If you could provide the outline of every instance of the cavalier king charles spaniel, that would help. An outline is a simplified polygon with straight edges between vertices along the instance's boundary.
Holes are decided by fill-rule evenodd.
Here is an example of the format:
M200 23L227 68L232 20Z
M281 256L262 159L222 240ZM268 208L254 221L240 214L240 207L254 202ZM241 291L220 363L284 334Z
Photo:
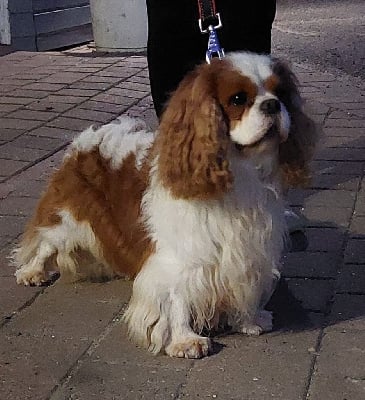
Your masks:
M156 134L149 132L142 121L124 117L99 128L88 128L72 143L59 170L55 172L43 196L18 248L13 252L17 283L27 285L40 285L49 279L49 271L57 269L62 276L70 275L77 279L98 276L134 278L133 293L124 317L130 337L138 344L155 353L164 352L171 356L193 358L205 357L211 350L211 340L201 334L227 323L235 331L255 336L272 329L272 314L264 309L280 275L280 263L286 235L283 192L287 186L305 183L309 176L308 165L315 143L314 125L303 111L296 79L285 63L268 56L246 53L233 53L221 60L199 66L184 79L172 96L163 114Z

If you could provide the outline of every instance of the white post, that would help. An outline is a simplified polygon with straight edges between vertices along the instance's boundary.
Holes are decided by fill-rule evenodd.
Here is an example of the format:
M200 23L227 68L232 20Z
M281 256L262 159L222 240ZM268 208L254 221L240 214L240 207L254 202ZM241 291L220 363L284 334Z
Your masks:
M0 44L6 45L10 45L11 43L10 21L9 19L8 0L0 0Z
M145 0L90 0L93 30L96 49L99 51L133 53L145 52L147 43L147 17L146 4Z

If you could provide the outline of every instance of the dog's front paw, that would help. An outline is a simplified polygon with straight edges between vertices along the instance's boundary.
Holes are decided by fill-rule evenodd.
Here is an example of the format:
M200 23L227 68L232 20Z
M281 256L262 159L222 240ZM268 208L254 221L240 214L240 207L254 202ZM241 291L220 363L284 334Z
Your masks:
M48 279L47 275L44 270L40 270L31 268L26 268L25 267L18 269L15 273L15 275L17 284L22 284L26 286L34 285L36 286L40 286L45 283Z
M248 323L243 325L242 328L242 333L243 333L250 336L258 336L262 333L265 332L269 332L272 330L273 326L273 320L272 313L266 310L260 310L257 314L252 324Z
M197 337L190 337L182 338L178 341L175 341L168 345L165 350L168 355L172 357L187 358L198 359L207 356L211 350L212 347L210 339L205 337L195 336Z

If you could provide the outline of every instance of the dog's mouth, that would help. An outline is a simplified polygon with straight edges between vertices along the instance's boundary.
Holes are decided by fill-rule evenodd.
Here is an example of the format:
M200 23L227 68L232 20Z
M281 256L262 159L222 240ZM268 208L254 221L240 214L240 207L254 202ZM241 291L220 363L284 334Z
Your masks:
M279 140L280 138L278 127L274 123L261 138L255 142L250 144L244 145L240 144L236 142L235 145L236 149L240 151L246 150L253 149L267 142L273 141L275 140Z

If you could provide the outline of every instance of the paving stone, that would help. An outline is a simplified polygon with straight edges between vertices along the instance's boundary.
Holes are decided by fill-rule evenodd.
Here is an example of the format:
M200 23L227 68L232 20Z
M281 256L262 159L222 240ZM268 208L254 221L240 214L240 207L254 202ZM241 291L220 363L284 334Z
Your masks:
M107 103L100 101L99 101L90 100L83 103L82 106L83 109L87 109L99 111L112 113L115 114L120 114L125 110L125 106L119 105L120 104Z
M76 106L72 103L52 102L49 98L45 98L45 99L40 101L34 102L32 104L25 106L25 108L31 110L35 110L60 113L64 112ZM58 101L61 98L57 98Z
M96 75L91 75L81 80L80 82L94 82L105 83L109 83L113 85L121 81L122 79L123 78L115 77L111 77Z
M46 186L46 182L37 180L21 179L20 176L17 180L13 179L13 186L12 190L9 194L10 197L29 197L33 198L38 199Z
M38 149L32 149L19 147L12 144L12 143L8 143L0 147L0 158L3 159L11 160L24 161L31 162L43 157L47 154L47 151L42 150Z
M130 293L125 282L121 281L114 281L109 283L97 284L64 284L58 283L47 289L35 299L31 307L26 308L7 323L2 329L0 340L1 380L7 384L0 386L0 399L30 399L35 400L49 398L51 392L67 374L89 347L93 341L98 339L112 319L127 300ZM19 371L21 371L21 379L19 379ZM22 289L28 292L28 287Z
M127 80L129 81L124 81L119 84L118 84L116 88L125 89L132 91L139 91L143 92L147 94L150 92L150 85L146 83L140 83L135 81L131 81Z
M365 102L346 102L341 104L341 109L344 110L364 110L365 108Z
M356 202L354 214L357 216L364 216L365 214L365 191L364 180L362 183L362 186L358 193L357 202Z
M147 77L147 78L149 77L149 73L147 69L143 70L136 75L137 76L143 77Z
M342 175L362 175L363 169L363 162L343 161L327 161L321 160L323 161L315 161L311 162L312 170L315 174L321 174Z
M106 67L104 66L70 66L65 68L64 67L64 72L81 72L90 74L91 73L95 73L99 71L104 68Z
M92 120L90 121L82 119L70 118L63 117L59 117L48 123L48 126L59 128L66 129L73 131L81 131L91 126L96 122Z
M187 382L181 387L179 399L201 399L209 398L238 400L247 399L258 399L263 400L272 399L295 400L303 399L305 392L305 383L312 359L311 349L315 347L318 334L318 330L277 335L273 334L266 334L256 338L249 338L239 335L227 336L218 340L222 347L221 351L214 356L206 358L195 363L187 377Z
M51 156L39 162L21 173L18 178L20 180L34 180L45 181L61 163L64 156L65 150L63 149L55 153Z
M64 129L46 126L41 126L43 127L37 128L29 132L29 136L32 136L48 138L58 139L63 142L67 142L71 140L75 136L76 132L71 131L67 129Z
M27 130L23 129L14 129L0 128L0 138L4 141L10 141L16 138L22 134Z
M327 207L323 206L317 207L308 207L310 206L299 209L303 216L308 220L307 225L309 227L331 227L348 228L353 209L352 208L334 207Z
M16 284L16 280L14 276L4 277L0 275L0 289L2 294L0 297L0 327L6 322L10 320L20 310L28 303L32 301L42 289L38 287L28 288L31 290L25 291L24 288ZM0 362L2 361L1 350L0 351ZM15 268L13 266L13 275L14 275ZM2 372L0 372L0 380L1 378ZM4 368L3 364L1 368Z
M22 109L24 110L18 110L7 115L8 118L18 118L24 120L33 120L44 121L48 121L54 118L58 115L58 113L52 112L46 111L48 112L31 110L26 110Z
M44 123L44 121L37 121L33 120L31 121L27 120L23 120L15 118L0 118L0 124L3 129L16 129L20 130L36 128Z
M100 71L95 74L97 76L104 76L119 77L120 79L129 77L136 74L140 71L138 68L118 67L114 66L110 66L110 67L104 69Z
M82 89L93 90L104 91L108 89L114 85L114 82L93 82L83 81L79 81L69 86L70 89Z
M363 128L365 123L361 120L353 119L341 119L335 118L337 119L328 118L326 121L325 126L328 127L333 127L340 128L338 127L355 128Z
M0 86L0 93L4 94L9 92L13 92L18 89L18 86L10 85L11 84L6 85L2 84Z
M37 202L37 199L32 198L28 197L8 197L0 202L0 215L5 216L20 216L18 217L26 216L30 216L33 212L34 209Z
M115 95L103 93L101 93L94 97L93 100L99 102L103 102L125 106L126 108L132 105L136 102L135 98L126 97L119 95Z
M345 161L349 160L356 161L365 161L364 149L358 148L348 148L343 147L339 148L330 148L324 149L317 153L315 157L316 160L324 160Z
M2 212L0 215L0 221L1 231L0 235L5 233L8 238L14 239L20 235L24 230L25 225L28 219L23 216L10 216L2 215ZM4 200L1 200L0 205L1 209L1 205Z
M154 109L152 97L150 96L146 96L146 97L138 101L137 105L140 107L146 107L144 108Z
M351 224L349 230L351 237L356 238L361 238L365 237L365 215L357 215L355 214L351 220Z
M0 200L6 198L9 194L13 192L14 190L15 189L13 184L9 182L5 183L0 184Z
M345 252L344 259L345 263L364 264L365 266L365 237L361 238L351 238L348 243Z
M133 56L125 58L118 63L126 66L132 66L140 68L144 68L147 67L147 60L145 56Z
M10 104L0 104L0 112L2 112L9 113L18 109L22 106L18 105Z
M361 138L365 131L365 129L356 127L358 128L330 127L325 127L324 126L323 131L326 136L337 137L344 137L352 139L354 141L360 138Z
M11 143L15 146L24 147L24 152L33 153L28 149L39 149L45 151L42 153L46 154L50 152L48 151L53 151L63 145L67 142L62 138L52 138L48 137L38 136L34 134L25 134L15 140Z
M333 254L337 254L342 253L342 249L344 238L344 232L341 232L341 230L329 228L306 228L306 234L308 241L308 247L305 251L312 252L330 252Z
M43 83L35 82L23 86L24 89L31 90L29 89L40 91L54 92L58 91L66 86L66 84L47 83L41 82Z
M85 101L85 97L77 96L68 96L62 95L53 94L55 95L50 95L46 100L50 103L54 103L73 104L71 105L79 104Z
M287 277L308 278L328 278L330 277L335 278L342 259L338 255L331 253L322 253L298 252L287 254L284 258L284 263L283 276Z
M82 97L92 97L97 94L101 91L97 89L87 89L69 88L65 88L57 92L57 95L65 96Z
M287 278L286 279L289 289L293 295L301 304L304 309L307 310L324 313L327 310L329 302L331 298L334 285L334 281L330 280L305 279Z
M27 166L29 164L28 162L12 160L0 159L1 171L2 176L9 176L13 174Z
M326 333L322 340L320 353L318 356L309 392L309 398L315 400L325 399L338 400L362 400L365 395L365 381L364 376L365 366L364 349L363 345L365 342L365 332L349 332L345 333L337 332Z
M89 110L77 107L63 114L64 117L68 117L72 118L83 119L90 121L105 123L111 121L109 120L115 119L115 114L109 113L110 112L105 112L93 110Z
M134 344L129 342L124 324L116 323L100 343L88 352L86 356L78 363L77 368L69 373L69 379L51 396L51 400L59 400L67 398L76 398L80 400L85 400L96 398L132 400L133 399L150 399L163 400L175 398L181 384L185 383L187 374L193 364L191 360L169 358L163 355L153 356L143 349L138 349ZM87 377L93 376L92 381ZM100 384L108 381L107 385Z
M20 89L18 89L12 92L11 95L13 97L26 98L37 99L41 99L47 96L47 92L40 90L27 90L23 87Z
M14 238L10 236L6 235L0 235L0 249L2 249L7 247L13 242Z
M113 95L117 96L133 98L136 99L140 99L144 97L149 93L147 92L143 92L143 91L127 89L116 87L114 87L105 92L106 95Z
M4 84L10 84L18 87L22 87L26 85L27 85L38 82L36 80L36 79L29 78L25 79L20 78L22 77L14 76L8 76L4 79L0 80L1 83Z
M355 119L361 119L365 117L365 110L350 110L346 111L340 110L335 110L330 113L329 117L333 119L339 118L340 119L348 118Z
M365 294L365 259L364 261L364 265L358 265L348 264L344 265L339 272L337 279L336 286L336 291L339 293Z
M365 146L365 138L363 137L335 136L330 136L326 136L321 138L318 144L324 146L322 147L349 148L364 148Z
M62 84L64 83L66 84L73 83L80 80L84 78L89 74L87 73L66 72L57 72L41 80L40 83L51 83L53 84L58 83Z
M149 78L136 75L133 76L129 78L124 82L129 83L133 82L146 85L150 85L150 81Z
M358 188L360 181L360 177L356 177L340 175L333 175L323 174L321 175L315 175L310 184L309 189L319 189L346 190L356 192Z
M342 332L359 331L361 330L365 332L365 296L361 294L336 294L328 320L328 325L325 331L328 332Z
M33 99L28 97L27 98L23 97L18 97L4 96L0 96L0 104L8 104L21 105L25 105L30 103L33 102Z
M333 206L348 208L353 207L356 197L356 192L340 190L290 190L288 194L288 200L292 206L317 207L335 207Z

